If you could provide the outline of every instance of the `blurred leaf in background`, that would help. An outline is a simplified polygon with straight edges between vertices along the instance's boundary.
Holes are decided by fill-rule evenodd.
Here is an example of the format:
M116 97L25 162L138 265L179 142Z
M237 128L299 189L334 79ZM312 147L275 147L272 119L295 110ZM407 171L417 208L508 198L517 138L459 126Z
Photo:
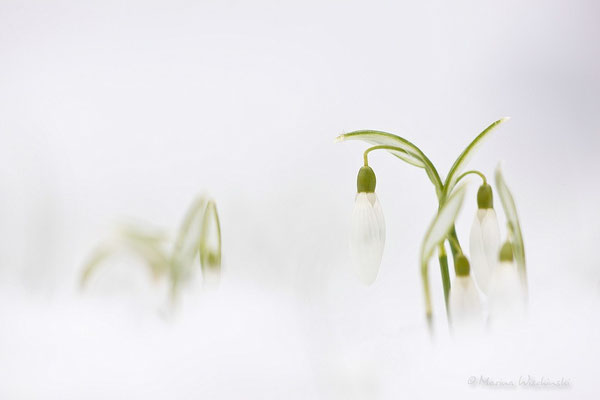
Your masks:
M194 275L194 263L198 255L205 286L214 287L219 284L221 269L221 234L219 218L215 202L207 196L199 196L190 206L183 219L172 244L169 236L160 231L153 230L140 224L129 224L120 226L117 231L115 237L99 244L91 254L84 266L81 276L81 284L84 288L90 278L100 267L118 256L128 254L137 257L148 269L155 280L167 280L170 287L170 294L172 302L176 299L183 283L191 280Z

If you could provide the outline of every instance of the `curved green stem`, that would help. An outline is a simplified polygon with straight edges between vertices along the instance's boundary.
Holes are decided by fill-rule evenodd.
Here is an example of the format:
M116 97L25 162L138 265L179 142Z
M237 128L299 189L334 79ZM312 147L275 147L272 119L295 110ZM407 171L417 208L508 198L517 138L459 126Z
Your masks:
M423 153L419 151L419 156L425 165L425 169L431 181L435 187L439 205L439 209L444 205L447 193L447 189L441 179L434 165ZM443 286L446 312L448 313L448 303L450 287L450 280L447 255L443 243L439 248L439 259L440 269ZM427 322L432 333L432 307L427 268L426 266L422 268L422 278L424 289ZM454 262L456 262L456 257L463 252L456 233L455 225L453 225L448 236ZM375 150L388 150L407 153L405 149L399 147L387 145L376 145L365 150L363 156L365 166L368 166L368 157L369 153ZM480 173L482 177L485 182L485 176ZM469 173L478 173L471 170Z
M436 192L440 208L444 205L444 193L445 189L441 179L437 170L431 161L421 151L419 154L425 165L425 168L432 182L436 188ZM447 256L443 244L440 248L439 262L441 275L443 284L446 309L448 312L448 299L450 287L450 281ZM368 154L375 150L389 150L407 153L405 149L399 147L387 145L376 145L365 150L363 154L364 164L366 167L368 164ZM455 261L457 254L462 254L462 250L453 224L450 234L454 238L450 243L453 259ZM429 298L429 290L428 283L423 282L426 287L426 301L428 305L428 315L431 316L431 302ZM427 272L424 272L423 276L427 276ZM417 147L413 145L417 150Z
M452 225L452 226L450 230L449 237L451 237L455 240L449 241L453 257L453 260L456 261L456 256L460 254L462 254L462 249L456 233L455 225Z
M446 310L447 314L449 310L448 306L449 294L451 285L450 284L450 279L449 274L447 257L445 249L444 243L441 243L438 249L439 261L441 274L444 293L444 297Z
M437 170L433 164L429 159L420 149L418 154L425 165L425 168L427 173L435 187L437 196L439 202L442 199L444 190L443 182L442 181ZM365 151L363 155L364 161L364 165L368 165L368 155L371 151L383 149L384 150L389 150L407 153L405 149L399 147L387 145L378 145L369 148ZM417 149L417 146L412 145Z
M451 245L453 245L458 250L458 254L462 254L462 250L459 243L457 238L453 235L450 233L447 237L447 238Z
M426 313L426 317L430 333L433 333L432 307L430 290L429 285L429 280L427 270L427 264L421 264L421 271L424 294L425 305Z
M484 174L481 172L477 170L471 170L462 174L457 178L456 183L458 183L461 179L470 174L475 174L481 177L482 180L484 185L487 185L487 180Z

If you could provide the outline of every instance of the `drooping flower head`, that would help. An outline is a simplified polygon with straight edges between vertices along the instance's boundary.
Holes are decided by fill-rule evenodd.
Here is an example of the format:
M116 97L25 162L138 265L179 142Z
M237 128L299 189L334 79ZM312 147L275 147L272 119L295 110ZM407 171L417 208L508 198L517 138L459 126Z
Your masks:
M459 254L456 259L455 272L456 270L456 277L450 289L448 305L449 309L449 314L453 329L457 333L475 333L481 329L483 318L483 310L479 294L470 273L470 265L468 259L463 254Z
M365 165L359 171L357 179L357 193L352 217L350 243L351 250L355 272L361 281L368 285L372 284L377 276L383 252L385 240L385 222L381 206L375 193L376 179L374 172L369 166Z
M475 280L478 286L483 293L487 294L491 277L493 270L497 263L497 258L500 242L500 233L496 213L493 207L493 196L491 186L485 183L479 188L477 196L478 209L472 225L470 236L470 253L473 263L473 272Z
M489 301L489 325L495 327L502 327L509 326L521 320L525 317L526 309L526 297L525 293L514 258L513 245L507 240L502 247L499 253L499 262L493 273L490 286Z

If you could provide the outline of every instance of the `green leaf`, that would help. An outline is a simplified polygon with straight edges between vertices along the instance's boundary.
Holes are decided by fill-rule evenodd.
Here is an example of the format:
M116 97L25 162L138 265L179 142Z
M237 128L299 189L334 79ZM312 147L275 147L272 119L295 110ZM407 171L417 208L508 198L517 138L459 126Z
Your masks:
M430 225L424 239L421 251L421 262L426 263L428 262L437 246L441 244L445 239L450 231L459 212L463 202L465 193L466 186L461 185L449 198L439 210L436 216Z
M417 167L424 168L429 178L435 187L438 198L442 195L443 186L441 180L437 171L431 162L419 148L407 140L396 135L381 131L371 130L360 130L340 135L336 138L336 142L340 142L350 140L361 140L374 145L383 145L395 147L397 149L387 149L391 154L412 165Z
M432 310L430 295L428 271L428 262L436 248L443 243L449 233L460 210L464 199L466 186L462 185L455 191L451 195L439 210L436 216L430 225L425 236L421 249L421 273L424 290L426 306L426 314L430 322Z
M167 234L161 230L135 225L131 223L123 223L118 228L118 232L119 236L128 240L139 241L160 245L167 243L169 238Z
M127 231L127 233L122 232L120 237L113 243L100 245L93 253L90 258L84 266L81 278L81 285L84 286L91 276L99 267L103 263L113 256L120 252L127 252L136 256L147 265L155 277L161 276L168 271L170 266L169 261L164 251L152 240L142 238L139 234L143 231L136 232L132 229Z
M123 237L121 242L123 249L134 254L147 264L147 266L151 269L153 276L158 277L168 272L171 268L170 261L160 241L157 242L157 237L144 236L144 230L134 231L123 232Z
M421 151L414 145L408 141L396 135L380 131L370 130L360 130L345 134L340 135L336 138L336 142L351 140L362 140L374 145L387 145L399 148L401 150L387 150L392 154L397 157L410 164L421 168L425 168L425 163L421 156Z
M527 280L525 254L522 233L514 199L511 192L508 187L503 176L500 165L498 165L495 175L495 179L498 192L506 217L508 226L509 238L511 242L516 263L520 273L521 281L525 288L527 287Z
M483 141L494 129L496 127L509 119L509 117L505 117L494 122L490 125L475 138L465 149L456 160L450 170L446 178L444 185L444 197L448 196L452 191L457 182L459 176L469 160L474 155L475 151Z

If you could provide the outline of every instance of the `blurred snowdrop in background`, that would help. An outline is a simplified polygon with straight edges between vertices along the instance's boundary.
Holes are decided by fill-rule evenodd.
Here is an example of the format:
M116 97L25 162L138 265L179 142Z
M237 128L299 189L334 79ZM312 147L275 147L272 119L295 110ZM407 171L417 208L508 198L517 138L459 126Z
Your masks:
M600 268L594 247L600 241L598 172L600 65L598 3L591 1L420 2L132 1L77 2L63 1L0 1L0 394L0 398L161 398L262 399L447 397L475 398L503 395L531 398L561 389L574 398L596 397L600 295ZM517 203L527 249L529 289L528 319L516 326L491 331L466 343L452 340L446 327L443 294L433 294L437 330L432 341L427 332L418 266L419 246L436 205L430 184L418 169L401 168L390 154L372 154L369 163L377 172L377 195L385 206L386 246L376 282L367 288L354 278L348 245L357 169L362 163L362 144L334 144L337 134L367 127L397 133L415 142L446 172L460 150L486 125L504 115L513 117L481 149L471 162L489 176L501 158ZM218 291L202 291L199 278L189 283L173 316L167 319L156 308L161 289L135 260L121 260L107 265L95 290L79 291L81 268L95 245L124 217L163 227L176 227L191 198L201 191L209 191L218 204L223 240L222 272ZM524 375L570 380L569 388L507 391L467 383L471 376L517 381ZM462 216L476 215L477 203L465 200ZM468 238L471 220L456 225L460 238ZM478 183L472 183L465 199L474 199ZM442 285L432 264L432 288ZM500 238L506 238L505 222L499 214Z

